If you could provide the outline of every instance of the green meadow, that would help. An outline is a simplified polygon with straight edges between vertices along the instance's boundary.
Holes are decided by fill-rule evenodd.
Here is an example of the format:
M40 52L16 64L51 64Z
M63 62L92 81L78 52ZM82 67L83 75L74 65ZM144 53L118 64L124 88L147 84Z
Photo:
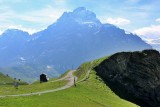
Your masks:
M92 69L105 59L108 57L90 62L87 62L81 65L74 74L76 76L79 78L76 86L77 87L73 86L67 89L55 92L51 92L49 93L36 95L20 97L12 97L0 98L0 107L45 107L43 106L50 107L139 107L139 106L128 101L124 100L119 97L105 84L101 78L97 76L95 71ZM38 81L37 83L30 85L30 89L38 86ZM53 86L57 84L56 82L52 82L52 84L48 83L42 83L47 86L46 84L51 85ZM66 83L68 82L63 80L61 85L67 84ZM25 92L27 93L28 92L28 88L25 89L27 90L23 90L24 94ZM2 96L3 87L1 87L1 94ZM49 87L48 87L44 88L42 85L43 89L48 89ZM89 75L87 77L86 75L89 71ZM57 88L58 86L56 87L50 87L51 88ZM39 89L35 90L39 92ZM18 90L22 89L20 87ZM15 91L11 92L14 93L14 92Z

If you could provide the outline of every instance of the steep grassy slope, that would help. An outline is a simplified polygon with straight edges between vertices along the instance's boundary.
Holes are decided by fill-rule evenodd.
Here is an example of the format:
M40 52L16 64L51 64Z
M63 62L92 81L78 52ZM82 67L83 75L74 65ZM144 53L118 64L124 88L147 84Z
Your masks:
M77 70L77 72L75 72L75 74L78 78L78 80L86 79L89 78L85 75L89 72L88 71L92 70L95 66L99 65L102 61L108 58L108 57L109 56L105 57L89 62L86 62L81 65ZM88 74L88 76L89 76L89 75Z
M15 81L19 82L20 85L27 85L27 83L21 80L19 81L20 80L15 80L9 76L7 75L3 75L5 74L0 73L0 83L1 87L4 86L13 85L14 80Z
M8 76L4 75L5 74L0 73L0 85L5 85L9 83L12 83L13 81L13 79Z
M79 77L78 81L82 79L84 80L82 81L77 83L77 85L75 88L74 86L68 89L56 92L39 95L24 97L19 97L1 98L0 101L0 106L11 107L45 107L43 106L50 107L136 107L138 106L134 104L124 100L120 98L112 92L110 88L104 84L102 80L96 75L95 71L92 70L92 66L93 67L97 65L103 60L106 58L86 63L79 67L79 68L75 74L78 78ZM86 73L87 75L88 71L90 71L88 76L85 75Z

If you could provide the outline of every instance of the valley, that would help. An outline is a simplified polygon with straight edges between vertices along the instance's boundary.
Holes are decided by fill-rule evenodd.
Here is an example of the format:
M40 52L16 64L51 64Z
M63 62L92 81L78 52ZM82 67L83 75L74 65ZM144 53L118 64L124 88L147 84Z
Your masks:
M56 86L57 80L55 78L53 81L56 81L56 82L52 82L52 81L48 83L44 83L41 84L37 82L37 83L33 83L30 88L32 88L37 87L37 89L38 89L37 84L41 85L42 88L44 84L46 86L47 84L51 85L53 89L52 91L47 91L48 87L44 88L47 90L40 93L36 92L36 94L35 95L33 91L33 96L32 94L25 96L25 94L20 94L20 97L18 94L15 96L10 96L0 95L1 96L0 101L0 106L15 107L19 106L28 107L32 107L36 106L40 107L45 106L54 106L59 107L63 106L68 107L83 107L81 106L90 107L102 107L106 106L115 107L138 107L138 106L134 104L122 99L115 94L103 81L100 77L96 75L96 72L92 69L105 59L107 58L108 57L90 62L85 63L80 66L73 74L78 78L76 83L76 87L72 86L73 84L73 79L71 87L69 85L68 89L62 90L61 91L62 88L58 91L59 88L53 87L54 86ZM28 90L32 90L26 87L24 92L28 93ZM65 75L60 78L65 78L68 74ZM22 90L20 86L18 90ZM51 92L54 90L57 90L56 92ZM58 79L58 80L63 81L63 79ZM72 73L71 71L67 73ZM1 86L1 90L3 89ZM11 94L15 94L14 92ZM60 87L62 86L57 86Z
M96 59L119 52L124 51L139 51L145 49L151 49L152 47L148 44L143 41L138 35L131 33L126 33L126 31L114 25L107 23L102 23L97 17L95 13L89 10L84 7L78 7L72 11L64 12L57 20L57 21L51 24L45 29L40 31L33 34L28 34L30 33L17 29L9 29L5 31L1 34L0 43L0 72L7 74L14 78L19 78L30 83L34 82L39 74L44 73L48 74L49 78L57 77L62 74L69 69L75 69L84 62L90 61Z
M160 52L154 48L159 48L158 36L149 42L145 42L142 38L146 35L146 28L142 28L141 23L137 20L134 22L136 27L135 32L130 32L123 28L129 28L133 30L132 26L122 27L126 24L133 24L130 22L138 17L141 19L139 15L134 16L127 14L125 18L118 17L116 21L112 15L123 15L122 12L114 13L109 11L112 18L108 17L102 17L101 14L109 14L102 10L100 11L91 7L89 5L89 10L84 7L79 7L75 9L71 8L67 10L67 6L61 15L53 14L45 10L45 13L48 13L47 17L57 18L52 21L49 21L47 26L41 29L39 25L42 21L35 23L33 23L33 27L38 26L38 30L32 33L22 27L21 29L9 27L2 32L1 30L4 26L0 26L0 103L0 107L78 107L160 107ZM127 1L125 0L124 4L130 1L129 8L123 8L123 11L129 11L132 7L136 7L131 4L141 2L138 0L131 0ZM25 19L22 15L13 18L18 18L23 17L27 24L35 18L28 16ZM40 17L44 11L42 11L40 16L36 14L36 18L42 19L45 17ZM150 36L154 36L154 33L147 34L148 41ZM53 8L47 5L47 9L53 10ZM136 35L136 30L140 34L145 34L145 35ZM144 21L145 26L150 24L146 21ZM9 11L10 15L17 12ZM8 15L2 14L2 19L6 19L3 17ZM126 19L131 16L130 20ZM17 2L23 2L18 0L17 0ZM36 29L29 29L34 31ZM141 7L140 12L143 10ZM116 5L116 10L118 5ZM3 0L0 3L3 3Z
M28 104L23 107L30 107L35 106L37 103L39 107L48 105L51 106L61 107L63 104L67 107L79 107L83 106L88 107L92 106L93 107L102 107L106 106L113 107L158 107L159 105L159 82L160 54L157 50L145 50L141 51L129 52L121 52L95 60L88 62L84 63L75 70L70 70L65 73L58 78L51 79L47 82L41 83L38 81L34 83L30 84L21 84L17 90L12 84L5 84L1 85L0 90L0 102L1 106L14 107L18 106L22 106L22 104ZM0 83L5 82L4 80L10 82L14 80L2 74ZM15 102L15 104L12 103Z

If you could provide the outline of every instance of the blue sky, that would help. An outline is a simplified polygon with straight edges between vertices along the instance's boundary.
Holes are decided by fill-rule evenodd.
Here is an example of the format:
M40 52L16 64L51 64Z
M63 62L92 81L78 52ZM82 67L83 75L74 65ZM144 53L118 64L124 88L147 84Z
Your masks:
M17 28L32 33L40 30L45 28L49 25L53 23L66 11L73 11L75 8L80 7L85 7L89 10L93 11L95 13L102 23L110 23L115 24L115 25L128 31L136 33L140 35L143 35L142 38L147 39L155 39L160 38L160 5L160 0L0 0L0 33L2 33L5 29L10 28Z

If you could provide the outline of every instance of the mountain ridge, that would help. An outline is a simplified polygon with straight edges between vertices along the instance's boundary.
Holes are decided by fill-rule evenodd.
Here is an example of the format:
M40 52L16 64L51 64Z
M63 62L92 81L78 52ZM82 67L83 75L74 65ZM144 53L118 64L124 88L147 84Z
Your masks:
M21 32L16 34L12 33L7 34L10 36L5 40L5 33L3 33L0 39L0 43L2 43L0 46L0 66L4 67L23 66L27 64L31 65L33 64L39 68L43 65L44 66L41 70L37 69L33 71L38 73L32 77L36 76L43 71L47 71L47 66L52 66L50 72L45 72L53 76L53 73L57 72L62 73L68 69L77 68L81 63L95 59L118 52L123 51L131 51L147 49L153 48L149 44L145 43L140 37L131 33L126 35L125 31L113 25L109 24L103 24L96 18L96 14L82 7L76 9L71 12L65 12L57 21L49 26L45 29L31 35L25 32ZM11 34L18 35L18 38L11 38L13 35ZM19 38L20 35L24 37ZM8 41L9 38L12 41Z

